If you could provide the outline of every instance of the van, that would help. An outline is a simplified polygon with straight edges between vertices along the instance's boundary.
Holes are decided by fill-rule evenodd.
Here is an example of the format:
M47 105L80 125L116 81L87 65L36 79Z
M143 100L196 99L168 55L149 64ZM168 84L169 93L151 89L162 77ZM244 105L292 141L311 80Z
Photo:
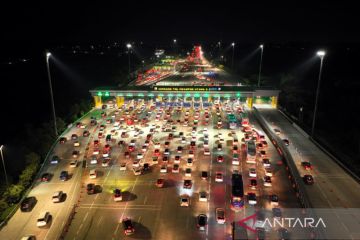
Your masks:
M49 212L41 212L37 220L37 225L38 227L42 227L47 225L50 219L50 215L51 216Z
M95 169L94 169L90 170L90 171L89 175L91 179L95 179L97 177L97 173Z
M54 193L52 197L52 201L55 203L61 202L63 196L63 192L62 191L58 191Z

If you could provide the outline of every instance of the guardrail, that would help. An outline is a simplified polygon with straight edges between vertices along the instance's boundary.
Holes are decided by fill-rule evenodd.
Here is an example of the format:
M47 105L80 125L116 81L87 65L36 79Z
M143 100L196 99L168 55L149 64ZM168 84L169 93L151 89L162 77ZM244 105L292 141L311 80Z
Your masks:
M28 187L26 191L23 195L19 202L20 203L17 203L15 208L10 212L0 224L0 230L5 226L11 217L15 214L19 207L21 203L28 195L33 188L35 184L39 178L42 171L44 167L46 162L48 162L49 156L53 151L53 150L61 137L70 131L70 128L68 127L62 132L54 142L50 148L48 152L45 157L45 159L41 165L36 175L33 180L31 185ZM96 108L92 108L92 109L71 124L68 125L74 126L72 125L77 122L82 120L84 118Z
M316 218L316 215L313 210L312 211L313 206L309 200L309 197L305 189L304 185L303 180L300 175L291 154L288 149L280 138L272 131L270 126L264 118L258 111L254 106L253 111L254 115L257 119L260 125L268 136L281 155L286 165L286 168L289 172L289 178L292 183L292 187L295 189L297 197L298 197L303 208L306 208L306 213L309 217ZM322 231L318 229L314 229L316 239L325 239L325 235Z

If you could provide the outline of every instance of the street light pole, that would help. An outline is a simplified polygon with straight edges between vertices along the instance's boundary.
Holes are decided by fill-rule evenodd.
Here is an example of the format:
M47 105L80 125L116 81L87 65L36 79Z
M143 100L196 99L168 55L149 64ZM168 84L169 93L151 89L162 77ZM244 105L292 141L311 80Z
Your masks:
M234 42L231 44L233 49L232 58L232 68L233 70L234 60L234 49L235 43Z
M52 86L51 76L50 72L49 63L49 59L52 53L48 52L46 54L47 74L48 73L49 86L51 98L52 109L54 122L54 132L56 137L58 136L57 125L56 121L56 117L54 101Z
M321 61L320 62L320 68L319 72L317 88L316 92L316 96L315 103L313 119L312 124L311 135L312 139L314 137L315 125L317 111L318 105L318 100L320 88L321 76L322 74L323 60L326 53L325 51L318 51L317 54L317 56L319 56Z
M264 46L262 43L260 46L261 50L261 54L260 63L259 69L258 82L258 87L260 87L261 74L262 66L263 51Z
M132 45L128 43L126 46L128 50L128 74L129 82L131 78L130 77L131 70L130 67L130 50L132 46Z
M8 180L6 171L4 159L3 154L3 149L4 145L1 145L0 148L0 150L2 161L3 166L4 170L6 185L7 187L8 185Z

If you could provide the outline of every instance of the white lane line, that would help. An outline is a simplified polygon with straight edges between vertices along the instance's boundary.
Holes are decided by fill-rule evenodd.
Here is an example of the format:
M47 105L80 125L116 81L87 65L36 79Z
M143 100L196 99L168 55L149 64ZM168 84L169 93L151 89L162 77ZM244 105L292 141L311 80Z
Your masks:
M103 216L101 216L97 224L99 226L103 219Z
M88 216L89 212L87 212L83 220L83 222L86 221L86 220Z
M147 196L145 196L144 202L144 206L146 204L147 200Z
M114 234L116 235L120 225L120 223L119 223L116 228Z
M141 220L141 216L139 216L138 221L139 224Z

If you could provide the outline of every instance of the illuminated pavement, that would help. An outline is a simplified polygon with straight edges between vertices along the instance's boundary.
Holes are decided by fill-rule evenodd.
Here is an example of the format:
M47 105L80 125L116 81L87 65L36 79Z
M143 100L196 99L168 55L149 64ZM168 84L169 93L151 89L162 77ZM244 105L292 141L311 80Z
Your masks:
M273 186L268 189L264 188L260 177L265 175L261 164L256 165L258 176L258 204L255 208L246 204L245 209L235 214L230 208L231 178L233 167L231 163L232 149L232 139L229 129L214 129L213 123L208 126L209 144L212 156L203 156L203 126L199 124L196 136L197 145L191 177L185 177L184 172L186 165L185 161L188 157L189 143L191 136L191 126L193 118L193 110L190 110L190 126L185 127L181 124L175 124L177 128L175 136L181 131L187 136L187 143L183 145L178 137L170 142L170 160L168 166L168 173L160 173L161 160L151 167L151 171L136 177L130 169L137 152L132 153L131 160L125 160L123 156L125 148L117 145L122 129L118 130L119 134L112 144L112 164L108 167L102 167L100 163L95 166L88 164L88 168L84 172L81 182L82 187L79 207L65 239L116 239L120 237L127 239L229 239L231 234L231 223L252 214L256 208L271 208L267 199L270 192L279 195L281 207L299 207L296 197L290 185L283 167L275 164L279 157L273 146L269 143L268 153L274 168ZM161 117L161 121L155 121L155 110L150 115L150 122L147 127L141 127L144 133L136 138L136 150L140 149L149 131L149 126L154 123L163 126L165 113ZM120 220L129 216L134 222L135 234L125 237ZM196 216L201 213L206 214L209 218L209 224L203 233L196 228ZM181 155L176 152L177 146L184 146L180 167L180 173L172 173L171 170L174 163L174 155ZM216 223L215 216L216 207L224 207L226 211L227 222L224 226ZM236 166L244 175L244 193L248 192L249 179L247 163ZM92 195L87 195L85 185L91 182L102 187L102 192ZM164 150L164 146L168 133L160 132L154 134L153 138L161 143L161 156ZM125 191L123 202L114 202L112 192L116 187ZM179 198L180 194L188 194L191 198L190 207L180 207ZM152 157L155 146L151 145L145 153L145 161L152 165ZM217 136L220 131L224 137L223 149L220 153L217 149ZM182 189L183 179L192 179L193 185L191 190ZM209 195L208 202L199 202L199 191L206 191ZM215 174L218 170L224 173L224 183L215 182ZM180 113L174 111L171 115L173 120L184 119L185 110ZM96 168L100 173L97 179L89 179L89 171ZM157 188L154 183L160 177L165 179L165 188ZM208 180L202 180L200 176L201 171L210 171L210 176ZM127 161L127 171L119 171L120 162ZM216 156L221 153L225 156L225 161L221 163L216 162ZM128 137L123 139L128 143L133 138L134 130ZM236 135L239 140L244 136L239 130ZM204 115L201 111L199 123L201 123ZM117 119L124 114L123 110L116 118ZM269 232L268 236L272 236L275 232ZM107 132L112 128L107 125ZM216 115L214 109L211 114ZM140 114L145 115L147 111ZM216 120L211 116L212 121ZM226 113L222 113L224 118ZM248 233L250 238L252 233Z
M36 239L55 239L59 237L74 203L77 201L77 196L80 188L81 168L80 164L75 168L70 168L69 164L72 159L73 161L72 152L75 149L81 150L78 158L79 162L83 157L89 137L82 137L82 133L84 129L77 128L74 125L66 135L68 142L64 144L57 143L50 157L57 154L61 159L59 163L52 165L48 159L41 173L47 172L53 174L53 176L50 182L42 182L38 180L28 195L37 197L37 203L31 212L21 212L19 208L15 214L3 228L0 232L0 239L19 239L24 236L29 234L36 235ZM36 226L38 215L43 211L49 211L52 217L49 226L41 229ZM66 193L66 200L60 203L52 203L52 197L53 193L60 190ZM81 121L88 126L85 130L93 131L96 127L90 127L90 115L98 115L99 111L95 110ZM71 176L69 180L64 182L59 180L60 172L66 169ZM70 138L74 132L79 136L80 147L74 147L73 142Z

